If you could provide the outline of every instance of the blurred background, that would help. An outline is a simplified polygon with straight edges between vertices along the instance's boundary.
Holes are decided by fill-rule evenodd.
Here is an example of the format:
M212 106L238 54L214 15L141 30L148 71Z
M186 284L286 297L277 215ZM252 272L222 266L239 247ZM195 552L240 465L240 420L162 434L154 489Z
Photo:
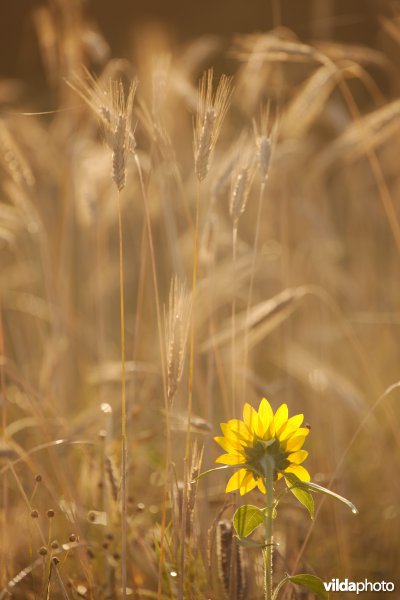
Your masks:
M160 0L137 1L117 0L111 4L106 0L85 0L84 5L85 14L101 31L110 47L112 54L120 56L129 55L129 48L144 27L154 24L161 26L174 41L181 43L201 35L215 34L228 41L234 32L248 33L267 30L281 23L294 31L305 40L325 39L364 44L374 47L380 45L380 17L392 17L397 3L393 0L277 0L273 2L261 0L251 0L244 6L241 0L222 0L218 3L208 0L200 3L181 0L172 0L167 3ZM0 73L6 77L23 77L35 82L42 72L37 42L33 29L33 12L47 3L39 0L21 0L1 6L0 39Z

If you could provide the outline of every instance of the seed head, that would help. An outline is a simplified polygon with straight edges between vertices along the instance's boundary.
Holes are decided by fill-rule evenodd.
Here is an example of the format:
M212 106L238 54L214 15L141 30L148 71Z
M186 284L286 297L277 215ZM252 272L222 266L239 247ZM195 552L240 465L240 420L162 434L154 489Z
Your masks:
M216 532L216 546L218 566L218 575L223 588L228 597L231 586L231 574L232 558L234 559L235 567L233 574L235 578L234 584L236 588L236 595L238 599L243 600L246 595L246 572L244 562L242 547L236 545L233 536L234 532L232 522L226 519L218 520Z
M273 149L277 134L278 124L276 119L271 125L270 108L269 103L266 108L261 111L259 121L257 123L254 119L253 124L256 143L256 148L257 162L260 175L262 181L265 182L268 176Z
M258 164L262 180L266 180L268 175L269 168L271 157L272 150L271 141L268 137L264 135L257 138L257 152Z
M86 70L83 77L77 76L68 83L84 100L99 118L105 132L105 138L112 151L112 178L120 192L125 186L128 154L135 151L136 143L131 127L133 104L137 83L134 79L130 84L126 94L121 80L110 80L108 86L103 86Z
M165 317L165 335L166 345L167 367L168 398L170 403L172 403L182 376L184 366L187 340L191 310L191 301L186 289L185 285L180 282L177 277L174 277L171 283L169 301L168 313Z
M230 201L230 214L232 218L235 230L237 229L239 218L244 211L246 206L251 184L251 177L252 175L250 165L247 164L239 168L234 174L232 182Z
M203 76L200 82L198 97L198 106L195 123L194 137L195 171L199 181L204 180L208 174L215 145L219 135L223 120L225 116L229 106L232 94L232 79L223 75L218 84L215 94L213 94L213 70L209 69Z

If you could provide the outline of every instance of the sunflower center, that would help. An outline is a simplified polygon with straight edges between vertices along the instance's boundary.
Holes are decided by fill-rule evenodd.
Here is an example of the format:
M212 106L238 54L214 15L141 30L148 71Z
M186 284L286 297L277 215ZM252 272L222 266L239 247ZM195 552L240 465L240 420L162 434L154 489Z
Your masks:
M278 439L274 438L267 440L256 438L252 447L245 448L245 452L247 460L247 464L254 470L254 475L256 479L262 474L266 475L265 470L265 461L267 457L272 462L274 479L276 479L278 473L285 470L289 466L290 462L287 458L289 453L283 451L281 447Z

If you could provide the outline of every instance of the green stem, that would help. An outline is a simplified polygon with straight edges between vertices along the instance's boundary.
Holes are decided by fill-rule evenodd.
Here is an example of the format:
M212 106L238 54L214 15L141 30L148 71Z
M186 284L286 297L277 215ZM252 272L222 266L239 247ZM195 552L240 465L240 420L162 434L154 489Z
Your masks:
M265 548L263 549L264 569L264 586L265 600L272 600L272 570L273 548L273 544L272 525L274 500L273 495L273 468L272 461L268 457L265 461L265 472L266 476L264 482L266 490L267 502L267 512L264 523L265 533Z
M281 589L289 580L287 575L285 575L283 579L278 583L273 594L272 600L277 600L279 592Z

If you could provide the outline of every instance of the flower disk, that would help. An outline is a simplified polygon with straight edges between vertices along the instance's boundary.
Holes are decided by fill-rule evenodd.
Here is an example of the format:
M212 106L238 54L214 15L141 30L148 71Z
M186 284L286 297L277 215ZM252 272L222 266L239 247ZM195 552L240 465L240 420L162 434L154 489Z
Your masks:
M216 462L240 467L230 478L226 487L226 493L239 489L241 496L257 487L262 493L266 493L264 482L266 475L266 464L271 465L274 480L284 477L286 472L296 475L301 481L310 482L310 476L307 470L301 465L308 456L308 452L302 449L305 440L310 430L306 427L301 427L304 415L300 414L289 418L287 404L282 404L274 414L269 402L263 397L257 412L250 404L246 403L243 409L243 421L234 418L227 423L220 424L223 436L213 438L224 449L226 453L217 458Z

